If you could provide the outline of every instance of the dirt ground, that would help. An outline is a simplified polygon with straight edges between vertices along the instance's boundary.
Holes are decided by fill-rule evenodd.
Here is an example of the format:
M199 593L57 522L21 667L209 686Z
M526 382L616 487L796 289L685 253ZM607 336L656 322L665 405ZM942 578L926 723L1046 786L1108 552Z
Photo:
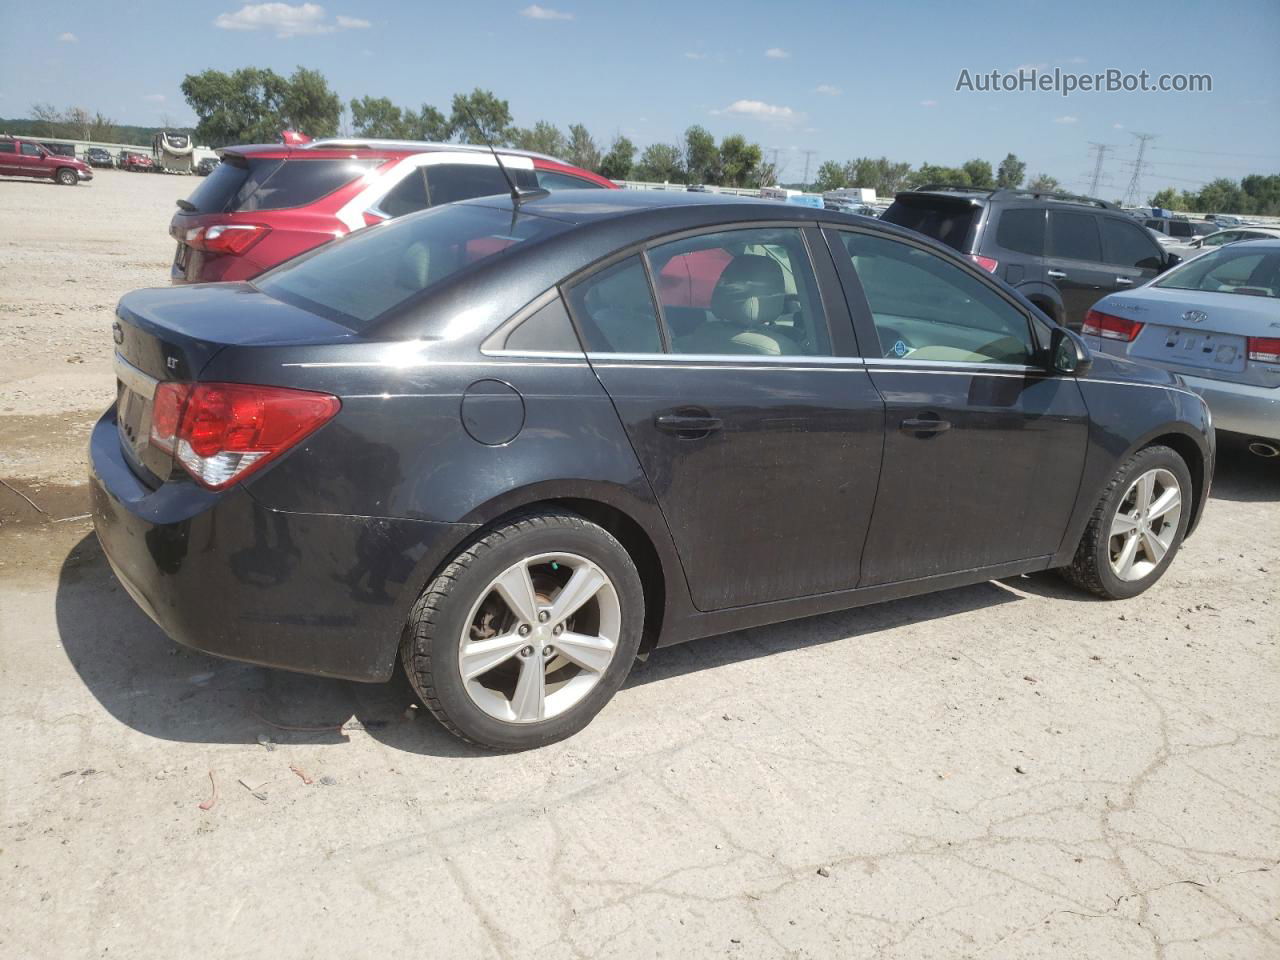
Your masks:
M91 422L112 399L109 322L116 298L131 287L166 283L172 201L194 187L192 179L106 172L81 188L0 180L0 477L48 513L0 487L0 708L7 733L0 770L0 958L426 956L442 958L730 957L735 958L1276 958L1280 942L1280 467L1233 451L1224 458L1203 524L1160 584L1138 600L1111 605L1076 594L1051 575L1027 577L718 637L656 653L584 733L552 748L514 756L472 752L418 708L404 681L375 687L304 677L211 659L173 646L114 583L84 519L84 447Z

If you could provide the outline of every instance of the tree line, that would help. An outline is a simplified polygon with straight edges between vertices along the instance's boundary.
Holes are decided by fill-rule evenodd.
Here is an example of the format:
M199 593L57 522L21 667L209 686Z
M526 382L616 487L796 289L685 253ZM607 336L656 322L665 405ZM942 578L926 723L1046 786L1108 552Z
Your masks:
M1022 188L1026 179L1026 164L1010 152L994 169L990 162L979 158L971 159L957 168L927 163L914 168L910 163L890 161L887 157L861 157L842 163L827 160L819 167L812 187L815 191L824 192L846 187L868 187L874 189L877 196L891 196L900 190L919 187L929 184L944 184L982 188ZM1025 182L1026 189L1045 192L1059 190L1059 182L1051 176L1042 173Z
M1150 198L1150 205L1175 210L1211 213L1267 215L1280 216L1280 174L1266 175L1255 174L1243 177L1238 183L1227 178L1218 178L1205 185L1198 191L1179 191L1174 188L1165 188Z
M606 147L580 122L564 130L542 119L527 128L515 124L507 101L484 89L454 95L447 112L428 103L415 108L398 105L386 97L363 96L344 104L320 72L300 67L287 78L269 69L248 67L230 72L211 70L185 76L180 89L197 118L196 141L216 147L238 143L275 141L282 130L291 129L319 138L344 134L344 111L348 111L350 131L354 136L437 141L480 141L553 155L613 179L632 179L754 187L773 182L776 170L764 160L762 148L739 134L725 136L718 142L703 126L690 126L680 144L652 144L640 152L630 139L618 133Z
M29 118L0 120L0 132L21 136L90 140L104 142L148 143L159 129L120 124L100 112L91 112L80 106L70 106L61 111L51 103L37 103L32 106Z

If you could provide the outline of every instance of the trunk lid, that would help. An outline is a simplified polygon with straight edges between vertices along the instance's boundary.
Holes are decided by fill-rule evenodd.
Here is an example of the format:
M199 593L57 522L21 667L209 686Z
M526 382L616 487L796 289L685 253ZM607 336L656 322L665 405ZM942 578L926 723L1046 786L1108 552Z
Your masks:
M1149 361L1194 376L1265 386L1276 386L1276 378L1264 364L1248 361L1248 337L1280 337L1280 307L1274 299L1210 291L1199 291L1148 286L1129 293L1111 295L1096 308L1145 324L1127 352L1131 358Z
M136 473L153 488L169 478L175 468L170 454L152 446L149 440L154 392L160 381L196 381L211 359L224 348L341 342L356 337L352 330L267 296L248 284L210 284L201 286L138 290L123 297L118 306L112 330L115 347L114 366L117 379L117 427L123 452Z

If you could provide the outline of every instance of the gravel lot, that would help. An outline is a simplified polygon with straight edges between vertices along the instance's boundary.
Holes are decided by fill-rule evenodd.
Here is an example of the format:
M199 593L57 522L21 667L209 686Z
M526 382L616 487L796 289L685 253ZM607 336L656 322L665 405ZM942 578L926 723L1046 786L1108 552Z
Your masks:
M53 521L85 513L83 449L91 422L112 398L108 322L120 293L167 282L171 202L194 187L192 179L106 172L79 188L0 180L0 320L8 347L0 356L0 476L49 512L45 516L0 487L0 707L8 734L0 774L0 957L300 957L416 954L456 958L847 957L1276 958L1280 948L1280 468L1235 452L1224 458L1202 527L1155 590L1123 605L1090 600L1044 574L703 640L654 655L586 732L558 746L513 757L472 752L439 728L400 681L381 687L314 679L211 659L173 646L113 582L85 520Z

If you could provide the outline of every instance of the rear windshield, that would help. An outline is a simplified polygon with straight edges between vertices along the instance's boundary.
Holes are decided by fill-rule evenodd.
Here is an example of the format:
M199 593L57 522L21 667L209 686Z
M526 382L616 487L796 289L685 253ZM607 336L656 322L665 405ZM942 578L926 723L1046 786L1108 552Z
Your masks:
M1198 257L1168 273L1153 285L1168 289L1202 291L1280 299L1280 250L1268 244L1266 248L1246 242L1220 248L1211 253Z
M520 244L555 234L569 227L563 222L522 214L513 221L510 210L465 204L440 206L366 229L261 276L255 283L265 293L359 330L381 315L400 306L449 277L481 261L505 255Z
M220 213L266 211L305 205L321 198L361 176L377 165L379 161L364 161L348 159L294 159L242 157L234 154L225 154L222 161L187 200L189 212Z
M926 196L898 197L880 219L911 229L942 242L962 252L968 252L972 243L974 228L981 209L966 202L945 198Z

